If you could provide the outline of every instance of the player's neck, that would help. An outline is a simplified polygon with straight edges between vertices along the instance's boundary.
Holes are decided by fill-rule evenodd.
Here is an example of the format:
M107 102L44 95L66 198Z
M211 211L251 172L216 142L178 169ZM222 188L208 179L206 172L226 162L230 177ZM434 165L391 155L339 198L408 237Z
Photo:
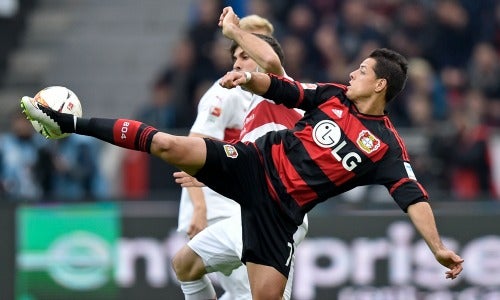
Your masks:
M367 98L369 99L365 99L358 101L353 101L354 104L359 112L363 114L370 115L384 115L385 107L385 102L383 99L377 98Z

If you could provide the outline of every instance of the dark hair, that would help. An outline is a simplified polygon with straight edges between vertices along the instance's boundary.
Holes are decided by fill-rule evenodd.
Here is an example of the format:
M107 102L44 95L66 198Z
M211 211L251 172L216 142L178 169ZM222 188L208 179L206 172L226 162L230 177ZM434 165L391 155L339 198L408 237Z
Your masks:
M273 49L274 51L277 55L282 65L284 65L284 53L278 41L274 38L273 37L261 34L253 33L256 36L267 42ZM233 57L236 48L240 46L234 41L232 41L230 48L230 52Z
M407 77L408 62L404 56L392 50L384 48L373 50L373 52L368 56L376 61L374 69L377 78L383 78L387 80L386 103L390 102L392 100L402 91L406 83Z

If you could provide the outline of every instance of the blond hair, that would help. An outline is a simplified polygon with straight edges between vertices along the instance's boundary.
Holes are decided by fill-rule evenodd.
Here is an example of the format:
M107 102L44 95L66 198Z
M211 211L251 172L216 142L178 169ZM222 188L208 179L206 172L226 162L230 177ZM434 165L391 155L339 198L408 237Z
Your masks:
M250 15L245 17L244 17L239 21L239 25L241 29L249 32L256 32L261 33L267 35L272 35L274 31L274 27L273 26L268 20L257 15Z

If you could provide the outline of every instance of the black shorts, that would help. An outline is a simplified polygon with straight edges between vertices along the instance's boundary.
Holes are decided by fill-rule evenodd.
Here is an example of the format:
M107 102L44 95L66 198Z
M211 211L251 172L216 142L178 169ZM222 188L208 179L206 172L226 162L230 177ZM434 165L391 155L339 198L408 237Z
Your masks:
M272 199L268 190L266 176L259 153L253 144L245 144L240 142L233 144L226 143L205 138L207 149L207 157L205 166L194 176L199 180L215 191L238 202L241 206L243 246L242 261L271 266L287 277L290 269L290 264L294 251L294 244L293 235L297 230L297 225L281 209L278 202Z

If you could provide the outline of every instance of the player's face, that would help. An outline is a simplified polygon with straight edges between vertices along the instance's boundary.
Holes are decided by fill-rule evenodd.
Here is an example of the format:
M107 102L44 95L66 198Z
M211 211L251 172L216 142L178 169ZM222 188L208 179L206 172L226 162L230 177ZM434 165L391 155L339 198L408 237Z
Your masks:
M355 70L350 73L350 79L348 89L346 93L347 97L352 100L360 100L372 96L376 89L377 84L379 79L377 79L374 69L376 62L373 58L367 58L360 64L359 68Z
M237 47L233 55L233 69L236 71L247 71L251 72L257 70L257 64L241 47Z

